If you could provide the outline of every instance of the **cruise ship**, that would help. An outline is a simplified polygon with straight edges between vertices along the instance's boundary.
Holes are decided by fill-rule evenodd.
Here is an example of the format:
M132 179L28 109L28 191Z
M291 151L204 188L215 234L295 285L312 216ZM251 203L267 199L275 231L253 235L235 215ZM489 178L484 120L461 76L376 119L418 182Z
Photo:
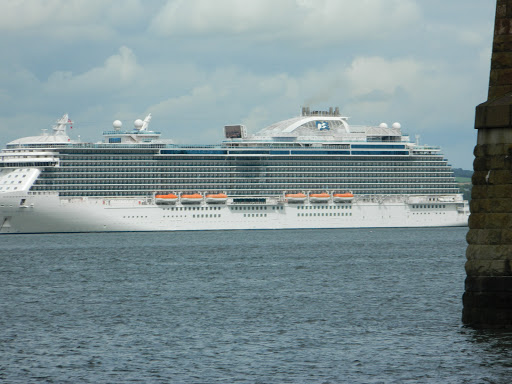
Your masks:
M336 107L322 112L303 107L299 116L273 124L251 135L242 124L224 126L224 138L218 145L179 145L161 138L161 133L150 129L151 114L134 122L134 128L126 130L120 120L114 121L113 127L103 132L103 140L95 144L72 139L66 132L71 121L66 114L56 122L51 131L11 141L0 153L0 234L75 232L275 229L467 226L469 206L460 193L451 168L439 148L412 142L399 123L364 126L351 125Z

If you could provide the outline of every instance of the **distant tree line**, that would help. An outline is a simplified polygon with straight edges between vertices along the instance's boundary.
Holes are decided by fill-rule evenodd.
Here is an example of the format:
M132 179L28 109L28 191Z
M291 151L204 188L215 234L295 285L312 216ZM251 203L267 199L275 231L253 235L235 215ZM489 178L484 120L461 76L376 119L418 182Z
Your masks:
M464 199L470 201L471 199L471 190L472 186L471 182L467 183L459 183L459 188L464 197ZM453 168L454 176L457 177L471 178L473 174L473 170L464 170L460 168Z
M464 170L461 168L453 168L454 176L457 177L464 177L471 178L473 174L473 171L471 170Z

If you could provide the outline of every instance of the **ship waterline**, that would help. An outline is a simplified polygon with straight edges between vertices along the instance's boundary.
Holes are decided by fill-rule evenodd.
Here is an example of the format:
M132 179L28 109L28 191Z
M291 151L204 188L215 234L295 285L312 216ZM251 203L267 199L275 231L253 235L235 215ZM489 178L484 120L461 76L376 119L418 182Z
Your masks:
M273 124L254 135L248 135L243 125L233 125L224 127L225 140L217 145L179 145L160 139L160 133L149 130L150 115L144 120L136 120L134 130L124 131L119 121L114 122L114 130L104 132L103 143L83 143L72 140L66 133L66 126L71 123L67 115L58 120L52 133L14 140L0 154L0 233L211 230L254 229L466 226L469 210L458 189L450 167L438 148L411 143L397 122L390 128L383 124L374 127L352 126L337 110L311 112L304 108L301 116Z

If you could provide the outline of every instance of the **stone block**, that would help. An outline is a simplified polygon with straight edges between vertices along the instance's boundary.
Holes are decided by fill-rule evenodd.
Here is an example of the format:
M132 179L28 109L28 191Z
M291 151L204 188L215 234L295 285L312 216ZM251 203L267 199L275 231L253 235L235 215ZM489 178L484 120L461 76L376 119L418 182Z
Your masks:
M501 240L501 229L470 229L466 237L468 244L487 245L496 245L500 244Z
M496 277L478 276L473 276L465 278L465 290L469 292L508 292L512 295L512 276L500 276Z
M511 260L500 260L484 259L478 258L476 259L467 260L465 264L465 268L467 276L512 276L511 267Z
M490 175L488 170L477 170L475 167L475 170L472 176L472 184L475 185L484 185L488 184L488 180L490 179ZM481 158L484 159L486 158Z
M480 229L469 229L468 233L466 235L466 240L468 244L478 244L478 231L482 230Z
M497 19L501 18L506 17L506 11L507 9L506 4L497 4L496 15L496 19Z
M509 149L509 153L503 157L503 163L504 169L508 170L512 170L512 157Z
M496 260L501 259L502 255L501 254L498 246L491 245L487 245L475 244L469 243L469 244L466 250L466 258L468 262L473 262L476 260L483 259ZM466 263L466 268L472 268L474 264L472 263Z
M471 191L471 198L474 199L484 199L488 198L487 187L486 185L478 185L474 183Z
M485 211L481 211L483 212L498 213L512 213L512 197L510 198L505 198L496 197L496 198L487 200L487 205L484 204L483 207L488 209Z
M474 171L485 171L489 170L488 165L488 157L476 157L473 162L473 167Z
M484 228L489 229L499 229L512 228L512 213L488 213L483 215L485 216L484 223Z
M491 58L491 71L496 69L511 68L512 68L512 54L509 52L493 52ZM503 25L502 24L502 28L505 28L510 29L510 21Z
M507 169L505 163L506 165L505 155L497 155L495 156L491 156L487 158L486 164L488 168L486 169L495 170L503 170Z
M501 229L478 229L477 243L477 244L492 245L499 245L501 241Z
M511 189L512 185L487 185L486 193L486 197L492 199L500 198L504 198L512 196L512 195L506 193Z
M508 329L512 328L512 309L486 310L482 308L474 306L470 296L467 298L463 297L464 308L463 309L462 320L465 325L477 329Z
M501 196L502 191L501 190L501 185L488 185L487 188L487 197L491 198L489 199L494 199ZM490 180L491 178L491 173L489 173L489 184L491 184Z
M484 260L512 260L512 244L487 245L483 244L469 244L466 250L466 257L468 261L472 261L481 259Z
M505 245L512 244L512 229L510 228L506 228L508 229L502 229L501 232L501 239L500 243L501 245ZM510 255L512 255L512 252L510 252Z
M492 212L493 207L492 206L492 200L490 199L479 199L473 198L469 203L470 207L470 211L473 213L487 213Z
M476 145L474 148L473 153L475 157L481 157L486 155L485 150L485 145Z
M477 144L487 144L491 145L487 151L488 155L501 154L499 153L493 153L494 148L492 146L496 145L498 149L504 144L508 143L512 143L512 127L489 127L485 126L478 129L477 138ZM501 99L508 101L512 105L512 92L508 94Z
M487 152L486 156L491 156L508 155L510 151L512 148L512 144L510 143L499 143L495 144L489 144L487 148L486 149Z
M493 51L498 52L511 52L512 50L512 36L510 35L502 35L500 36L495 36L493 40Z
M494 156L507 155L510 148L510 144L509 144L501 142L499 143L488 144L486 157L487 156Z
M508 184L512 184L512 172L509 170L492 170L489 175L488 182L488 184L499 185Z
M509 85L495 85L491 87L489 87L489 89L488 96L491 100L499 98L511 92L511 86ZM485 116L485 122L484 126L492 127L494 126L489 125L486 114ZM475 118L475 128L480 129L481 127L476 126L477 121ZM503 66L499 68L504 68Z
M487 161L488 157L487 156L484 156L480 157L475 157L475 159L473 161L473 170L475 171L479 171L481 172L489 170L489 169L487 166Z
M487 151L486 156L492 156L507 155L509 150L510 146L509 144L500 143L498 144L488 144L486 150Z
M507 198L497 197L493 199L478 199L474 198L469 202L470 208L471 213L512 213L512 198ZM494 189L499 190L500 189Z
M490 86L499 85L512 85L512 69L508 68L503 69L491 71L489 83Z
M481 229L485 228L486 214L482 213L471 213L468 220L469 224L469 228L474 229Z
M512 20L508 18L500 18L495 20L495 34L500 35L508 35L512 33Z
M474 307L481 308L481 309L490 308L508 310L512 311L512 292L475 292L469 291L464 295L463 300L464 305L469 304Z
M487 197L491 199L494 199L499 197L501 192L500 186L498 185L488 185L487 192ZM489 174L489 179L490 177L490 172Z
M510 105L491 105L487 107L485 122L487 128L500 127L511 127L510 109ZM507 56L507 63L509 60L512 67L512 53ZM507 86L512 89L511 85Z
M488 186L488 190L487 190L489 198L508 198L512 196L512 184L507 184L509 185L504 185Z
M475 108L475 129L482 129L486 128L486 109L485 105L480 105Z

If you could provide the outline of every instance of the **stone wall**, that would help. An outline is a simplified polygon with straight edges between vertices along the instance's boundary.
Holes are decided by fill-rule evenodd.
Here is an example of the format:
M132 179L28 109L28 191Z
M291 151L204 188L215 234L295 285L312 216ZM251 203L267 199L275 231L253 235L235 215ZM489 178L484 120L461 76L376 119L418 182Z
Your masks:
M471 210L467 237L468 245L466 253L467 261L465 266L467 275L463 300L464 309L463 314L463 322L476 328L505 328L512 327L512 171L512 140L507 144L500 143L492 144L478 144L475 148L475 154Z
M474 150L474 172L472 180L473 185L470 204L471 212L467 237L468 246L466 253L467 261L465 267L467 275L463 300L463 322L477 328L512 328L512 0L497 0L494 36L488 96L488 101L476 107L475 126L478 131L477 145Z
M497 0L497 5L495 21L495 25L490 77L489 82L489 89L488 100L494 100L512 91L512 0Z

